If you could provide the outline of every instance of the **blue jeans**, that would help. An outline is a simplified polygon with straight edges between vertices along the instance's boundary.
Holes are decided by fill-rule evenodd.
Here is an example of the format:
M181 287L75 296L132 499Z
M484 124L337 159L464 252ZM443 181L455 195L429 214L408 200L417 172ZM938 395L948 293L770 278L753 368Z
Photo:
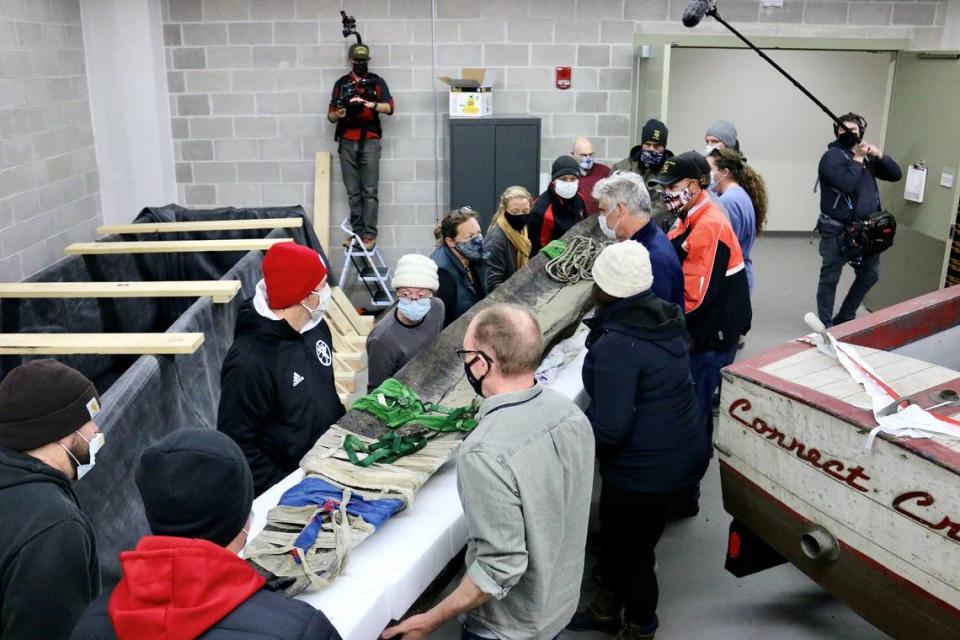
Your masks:
M726 351L710 351L690 354L691 375L694 383L698 406L705 423L705 427L712 441L713 425L713 394L718 389L720 381L720 370L733 362L738 349L736 344Z
M879 254L864 257L859 265L853 267L856 275L855 279L843 301L840 309L834 317L833 312L837 286L844 264L848 263L841 253L840 234L822 234L819 245L819 251L822 261L817 292L817 306L818 316L826 327L853 320L866 295L879 279Z

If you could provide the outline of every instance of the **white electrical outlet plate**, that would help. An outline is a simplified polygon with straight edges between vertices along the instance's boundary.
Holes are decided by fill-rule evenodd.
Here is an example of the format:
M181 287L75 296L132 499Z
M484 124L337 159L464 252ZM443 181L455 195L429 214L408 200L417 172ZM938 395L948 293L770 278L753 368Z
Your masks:
M940 185L946 188L953 188L955 180L955 176L953 172L947 169L943 169L941 175L940 181Z

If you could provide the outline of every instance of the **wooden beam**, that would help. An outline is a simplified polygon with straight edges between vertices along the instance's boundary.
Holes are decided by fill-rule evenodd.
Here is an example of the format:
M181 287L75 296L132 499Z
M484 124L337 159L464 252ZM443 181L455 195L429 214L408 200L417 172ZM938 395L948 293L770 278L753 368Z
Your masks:
M356 389L356 374L352 372L343 372L335 371L335 384L337 384L349 393L353 393Z
M315 154L315 182L313 211L314 229L322 247L329 256L331 250L330 239L330 204L331 182L331 153L327 151L320 151Z
M197 297L210 296L215 303L226 303L232 300L240 290L241 282L236 280L210 280L206 281L161 281L139 282L34 282L0 283L0 298L117 298L140 297Z
M180 232L250 230L284 228L299 228L303 226L303 217L298 217L231 220L212 220L157 223L142 223L103 225L97 228L96 232L101 235L112 234L167 233Z
M214 240L119 242L98 242L74 243L66 247L64 252L69 255L92 255L115 254L199 252L265 250L275 244L283 242L292 242L292 238L274 238L272 239L235 240Z
M105 355L190 354L195 352L204 341L204 333L24 333L10 334L0 334L0 354L6 355L17 354L98 354Z
M358 313L344 292L338 287L332 287L332 299L334 303L350 323L358 334L362 336L367 336L371 332L374 325L374 318L370 316L363 316Z

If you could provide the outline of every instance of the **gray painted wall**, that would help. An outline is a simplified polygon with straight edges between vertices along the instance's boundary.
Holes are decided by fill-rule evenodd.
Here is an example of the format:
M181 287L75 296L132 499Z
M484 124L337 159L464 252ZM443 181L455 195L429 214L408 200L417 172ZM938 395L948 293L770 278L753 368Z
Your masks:
M0 2L0 280L19 280L60 257L65 246L71 242L92 239L101 217L97 168L89 105L79 0L16 0Z
M255 0L164 0L165 32L180 200L187 205L284 204L302 202L309 211L313 195L313 154L318 150L334 150L333 127L324 119L333 82L345 71L345 41L340 34L339 8L357 17L365 41L372 47L371 69L385 76L396 98L396 115L384 119L385 138L381 182L381 246L391 264L401 253L432 249L432 227L447 198L445 134L441 117L436 141L434 108L445 114L447 101L435 76L457 74L461 67L484 66L492 73L497 113L529 112L543 117L543 169L579 134L591 136L598 156L612 162L626 155L633 38L634 31L673 32L684 29L677 20L688 0L437 0L435 22L431 0ZM784 9L761 9L759 0L723 0L723 15L750 34L913 38L917 46L940 46L946 2L902 2L785 0ZM337 225L346 214L346 198L335 161L332 218ZM553 89L553 66L574 66L572 91ZM717 31L717 25L703 24L703 32ZM339 230L331 232L332 243L341 239Z

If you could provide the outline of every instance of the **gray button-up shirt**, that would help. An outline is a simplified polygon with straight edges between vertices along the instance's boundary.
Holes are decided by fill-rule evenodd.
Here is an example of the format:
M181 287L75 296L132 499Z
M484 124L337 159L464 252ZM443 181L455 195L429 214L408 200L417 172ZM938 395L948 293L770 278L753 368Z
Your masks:
M537 384L531 389L494 396L483 401L478 414L480 422L460 450L458 461L458 489L468 527L467 576L493 599L470 612L473 623L480 623L505 640L553 638L567 625L579 602L594 466L594 439L588 419L566 396Z

